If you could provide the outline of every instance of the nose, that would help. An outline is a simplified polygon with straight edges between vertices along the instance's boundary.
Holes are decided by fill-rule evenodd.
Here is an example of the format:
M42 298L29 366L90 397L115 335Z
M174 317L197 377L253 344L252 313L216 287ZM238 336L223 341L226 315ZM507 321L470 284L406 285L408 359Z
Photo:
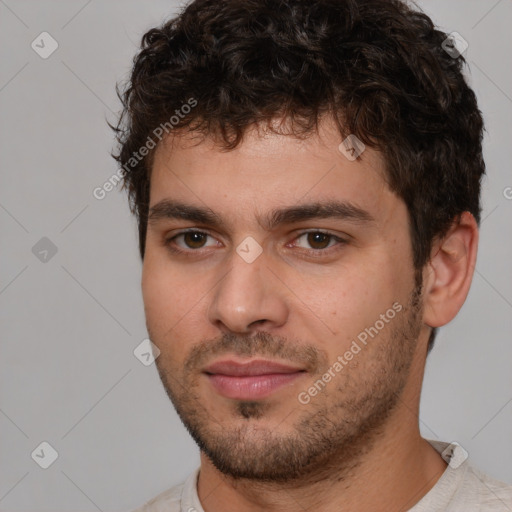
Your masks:
M264 252L254 261L250 263L246 261L234 251L230 263L230 268L214 289L208 311L209 321L222 331L226 331L247 334L260 329L263 327L267 330L282 326L288 318L289 310L286 299L286 288L282 283L267 266L268 262Z

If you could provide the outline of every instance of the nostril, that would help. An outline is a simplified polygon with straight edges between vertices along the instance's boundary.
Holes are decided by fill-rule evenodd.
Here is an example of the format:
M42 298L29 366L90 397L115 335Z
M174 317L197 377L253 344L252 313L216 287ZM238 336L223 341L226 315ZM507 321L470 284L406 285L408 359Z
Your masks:
M257 325L263 323L267 321L266 319L261 319L263 320L258 320L251 323L249 326L250 327L254 325Z

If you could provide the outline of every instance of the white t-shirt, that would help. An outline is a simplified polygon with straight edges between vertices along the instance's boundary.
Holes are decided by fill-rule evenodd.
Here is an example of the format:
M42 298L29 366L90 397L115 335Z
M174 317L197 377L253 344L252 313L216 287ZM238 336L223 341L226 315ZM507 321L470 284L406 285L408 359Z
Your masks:
M443 457L449 464L435 486L419 501L408 512L505 512L512 511L512 486L494 479L482 473L470 464L467 458L467 453L458 443L449 443L432 440L427 440ZM185 482L162 493L133 512L204 512L198 497L196 484L200 468L198 468L188 477Z

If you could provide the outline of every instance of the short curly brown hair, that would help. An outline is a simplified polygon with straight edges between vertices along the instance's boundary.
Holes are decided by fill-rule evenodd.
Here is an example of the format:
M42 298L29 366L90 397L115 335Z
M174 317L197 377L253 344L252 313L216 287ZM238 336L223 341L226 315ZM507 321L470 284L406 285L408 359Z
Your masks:
M342 138L353 133L367 145L381 151L385 159L388 184L408 207L415 270L419 270L428 262L433 241L443 236L463 211L469 211L480 222L480 182L485 170L482 154L483 120L474 94L463 77L464 57L445 51L447 34L437 29L429 17L399 0L193 0L178 16L145 33L129 80L118 93L124 107L115 129L119 149L112 155L123 168L123 188L128 188L130 207L138 219L140 256L144 258L152 161L158 127L165 127L165 131L190 130L212 137L227 151L240 143L248 126L263 122L272 130L270 122L278 118L290 119L295 137L306 137L316 130L323 115L332 115ZM436 333L434 328L429 345L429 351Z

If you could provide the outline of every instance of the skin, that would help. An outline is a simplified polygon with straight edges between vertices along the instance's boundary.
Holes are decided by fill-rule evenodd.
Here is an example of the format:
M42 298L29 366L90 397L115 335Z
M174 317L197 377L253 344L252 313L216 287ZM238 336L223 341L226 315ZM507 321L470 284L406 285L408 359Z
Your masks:
M468 294L476 258L478 230L473 216L465 212L444 238L434 242L430 262L422 269L423 287L416 287L407 207L386 185L383 156L368 147L356 161L350 161L337 149L341 139L334 125L325 118L318 132L304 140L251 127L241 145L231 151L221 151L210 137L200 142L179 132L157 148L151 177L150 209L166 198L214 211L223 222L216 226L175 218L155 218L148 226L142 283L148 333L161 352L156 361L162 383L182 419L201 449L201 469L198 481L198 495L205 512L234 510L238 512L310 510L335 511L408 510L434 486L448 464L419 434L418 420L420 396L430 329L448 323L458 312ZM245 362L255 357L274 360L302 368L304 374L266 398L248 402L224 397L216 392L202 371L212 361L230 358ZM319 217L270 227L258 221L273 209L331 200L347 201L368 213L374 221ZM403 307L338 373L308 404L298 402L298 394L307 390L347 351L360 332L375 324L396 302ZM263 250L252 263L246 262L235 250L250 235ZM174 254L165 241L192 227L206 235L178 237L169 243L185 253ZM332 238L307 235L304 231L325 232L345 240L343 244Z

